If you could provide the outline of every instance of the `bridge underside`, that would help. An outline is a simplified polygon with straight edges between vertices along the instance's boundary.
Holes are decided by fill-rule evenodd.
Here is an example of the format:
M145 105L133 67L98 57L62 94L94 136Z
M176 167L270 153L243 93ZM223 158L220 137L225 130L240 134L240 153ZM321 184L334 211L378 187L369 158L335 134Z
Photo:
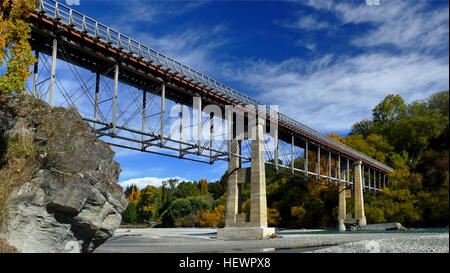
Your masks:
M225 237L231 237L239 227L243 237L268 237L275 231L267 228L267 212L265 188L265 167L270 166L278 171L286 171L294 175L300 174L340 186L338 228L342 229L345 218L345 200L348 188L353 188L356 206L355 217L360 225L365 225L363 191L377 192L386 186L385 175L390 168L366 156L358 157L359 153L350 153L351 149L342 149L342 144L330 145L318 139L315 133L310 135L299 131L281 120L282 115L273 116L243 105L233 92L220 95L204 83L203 79L193 80L167 64L169 58L156 55L157 62L136 55L133 50L128 50L121 45L121 37L118 33L118 40L106 40L100 36L97 22L93 31L85 22L93 20L82 15L83 26L77 26L74 10L64 7L67 18L61 15L61 11L52 13L41 5L40 12L32 13L29 20L32 30L31 46L39 56L39 62L35 64L34 75L30 90L37 97L47 97L50 104L55 104L54 100L60 98L59 106L76 107L83 116L93 127L93 132L113 146L133 150L211 164L220 161L228 162L228 181L226 229L221 233ZM250 215L242 214L240 206L240 186L244 183L251 183ZM73 77L71 84L79 87L64 85L57 76L56 60L66 63ZM236 132L240 117L244 120L244 137L237 138ZM215 105L220 111L208 111L208 105ZM250 115L254 115L257 124L250 125ZM231 115L226 113L229 105L235 107ZM193 117L189 127L185 124L192 112ZM51 0L39 1L48 5L57 3ZM248 134L251 130L257 133L250 139ZM128 48L132 45L131 39L128 39ZM186 136L188 129L194 134ZM93 82L89 81L91 75L95 78ZM173 105L172 110L168 109L169 104ZM53 9L58 11L58 3ZM60 94L53 92L59 88ZM45 54L52 60L47 61ZM268 142L273 144L267 148Z

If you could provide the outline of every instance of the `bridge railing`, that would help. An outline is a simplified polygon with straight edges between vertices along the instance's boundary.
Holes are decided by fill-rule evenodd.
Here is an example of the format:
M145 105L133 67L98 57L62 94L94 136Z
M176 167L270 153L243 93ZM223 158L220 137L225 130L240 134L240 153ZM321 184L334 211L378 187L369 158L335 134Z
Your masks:
M52 19L57 20L66 25L82 33L91 37L95 40L108 45L128 54L133 57L194 84L238 104L255 106L262 105L262 103L203 74L164 55L157 51L131 38L72 9L54 0L40 0L37 11ZM325 144L338 149L358 159L366 162L387 172L394 170L378 161L318 132L283 114L278 113L278 122L293 128Z

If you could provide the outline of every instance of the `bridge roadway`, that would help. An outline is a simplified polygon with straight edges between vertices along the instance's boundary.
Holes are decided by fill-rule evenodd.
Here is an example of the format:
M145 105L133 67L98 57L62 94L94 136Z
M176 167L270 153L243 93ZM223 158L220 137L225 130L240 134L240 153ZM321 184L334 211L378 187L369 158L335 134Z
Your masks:
M133 39L94 20L62 4L52 0L40 0L36 12L32 12L29 21L32 28L32 36L31 43L34 50L49 55L89 70L93 72L124 83L144 91L162 95L161 84L165 87L165 98L184 105L192 106L192 97L201 97L202 105L211 104L218 105L223 111L226 105L233 105L247 109L246 105L261 105L263 104L237 91L138 42ZM291 118L276 112L277 118L266 117L268 122L278 122L277 138L282 141L293 144L306 150L312 146L322 150L333 154L353 162L361 161L368 171L370 180L370 169L379 173L379 177L392 171L390 167L341 143L327 137ZM88 121L102 123L98 120L86 118Z

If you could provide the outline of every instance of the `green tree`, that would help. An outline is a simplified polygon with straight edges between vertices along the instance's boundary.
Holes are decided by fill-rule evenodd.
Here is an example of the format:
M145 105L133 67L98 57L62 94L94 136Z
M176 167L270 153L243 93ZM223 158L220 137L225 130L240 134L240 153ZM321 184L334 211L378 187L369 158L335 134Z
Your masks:
M363 136L364 137L366 137L371 134L374 133L374 124L373 120L369 119L365 119L361 121L354 124L351 129L350 135L357 135L359 134Z
M129 202L127 207L126 209L122 214L122 223L135 224L137 224L139 219L137 211L137 206L135 202Z
M174 194L175 198L186 198L190 196L197 196L201 195L201 193L198 184L193 182L184 181L180 183L179 183L175 189L174 190Z
M373 109L373 123L375 132L389 137L392 130L392 125L405 110L405 104L403 99L401 96L397 95L390 94L381 102Z
M206 198L201 196L193 196L186 198L180 198L173 201L167 210L162 213L161 217L163 226L170 227L175 225L181 219L187 216L189 220L188 226L195 226L197 223L195 217L196 215L200 216L200 211L210 208L210 204Z

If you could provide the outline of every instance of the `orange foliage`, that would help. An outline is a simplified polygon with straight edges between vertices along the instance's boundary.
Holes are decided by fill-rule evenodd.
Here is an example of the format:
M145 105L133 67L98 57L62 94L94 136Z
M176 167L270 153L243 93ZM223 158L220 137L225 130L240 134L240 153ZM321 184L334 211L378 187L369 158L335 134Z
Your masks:
M134 189L135 188L133 188L131 193L128 198L130 202L138 203L141 195L140 189L138 188L136 188L136 192Z
M200 184L200 189L201 195L207 195L208 193L208 183L206 179L201 179Z
M208 211L203 211L200 216L199 222L199 226L202 227L221 227L225 226L225 213L226 209L224 205L218 205L212 212Z

